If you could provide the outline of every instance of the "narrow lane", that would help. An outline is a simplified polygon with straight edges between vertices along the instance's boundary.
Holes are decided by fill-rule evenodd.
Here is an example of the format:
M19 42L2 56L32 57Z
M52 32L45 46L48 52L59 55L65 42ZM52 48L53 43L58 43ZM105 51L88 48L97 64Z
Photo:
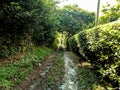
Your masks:
M14 90L46 90L98 90L97 88L99 88L99 90L105 90L106 89L102 89L98 82L99 82L93 68L92 68L90 63L86 62L85 63L82 59L80 62L80 57L76 56L74 53L70 52L57 52L56 51L55 56L51 57L51 56L48 57L46 62L40 68L41 71L40 72L34 71L37 72L37 75L33 74L33 76L31 78L35 76L36 78L33 80L29 79L31 80L31 84L27 87L23 88L24 87L20 87ZM28 84L24 82L23 82L24 85Z

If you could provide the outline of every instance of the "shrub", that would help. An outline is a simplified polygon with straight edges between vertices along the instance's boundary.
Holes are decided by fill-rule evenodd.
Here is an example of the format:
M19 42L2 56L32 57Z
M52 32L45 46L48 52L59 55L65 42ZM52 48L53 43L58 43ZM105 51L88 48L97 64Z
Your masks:
M90 61L96 68L100 73L103 76L104 80L108 81L111 86L118 88L120 87L120 70L119 72L120 66L120 21L118 20L119 21L112 22L104 25L100 25L95 27L81 32L77 34L78 36L75 35L68 40L70 48L71 47L75 47L71 50L78 48L79 48L79 53L84 57ZM75 38L75 36L77 40L71 38Z
M25 47L27 47L27 45L22 44L24 45L21 44L21 40L17 40L19 41L13 39L9 39L12 38L10 34L8 34L3 37L0 36L0 58L9 57L7 56L13 55L17 53L19 53L25 51ZM23 41L24 41L24 40L23 39Z

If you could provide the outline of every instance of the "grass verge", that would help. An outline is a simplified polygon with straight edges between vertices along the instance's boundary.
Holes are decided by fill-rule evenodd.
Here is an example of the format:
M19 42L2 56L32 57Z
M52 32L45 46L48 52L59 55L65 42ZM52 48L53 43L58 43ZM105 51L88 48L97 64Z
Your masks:
M36 67L43 61L46 56L47 55L51 53L52 51L51 49L44 47L35 47L29 50L28 51L25 56L25 57L18 61L16 61L11 64L6 64L1 66L0 69L0 90L6 90L6 89L8 90L15 86L25 79L27 78L27 77L34 69Z

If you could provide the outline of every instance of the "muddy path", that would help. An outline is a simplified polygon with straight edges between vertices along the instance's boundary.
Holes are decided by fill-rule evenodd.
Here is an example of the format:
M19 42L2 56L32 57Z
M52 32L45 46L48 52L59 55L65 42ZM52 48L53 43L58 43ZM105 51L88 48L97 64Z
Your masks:
M48 55L42 64L39 64L39 67L36 69L35 69L33 73L29 75L29 77L15 88L11 90L105 90L99 83L100 80L97 77L95 72L93 68L89 62L85 62L74 54L75 53L69 52L55 52L52 54ZM65 89L68 88L70 89ZM77 67L77 71L76 69ZM74 81L76 82L73 82Z
M32 72L33 73L29 75L28 78L21 83L13 89L16 90L31 90L29 89L33 86L31 85L35 85L33 84L36 83L38 80L39 82L39 78L40 76L44 76L44 74L46 74L49 70L49 69L53 64L52 57L53 59L56 55L57 54L53 53L47 56L42 64L39 63L39 67L38 67ZM41 78L40 82L42 80ZM38 90L43 90L41 89L40 89Z

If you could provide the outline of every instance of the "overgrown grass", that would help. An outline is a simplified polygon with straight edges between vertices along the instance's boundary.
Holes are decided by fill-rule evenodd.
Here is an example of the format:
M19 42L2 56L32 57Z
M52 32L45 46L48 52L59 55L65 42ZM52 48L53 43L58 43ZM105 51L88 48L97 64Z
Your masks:
M22 81L27 78L27 77L34 69L36 67L44 60L45 56L51 53L52 51L51 49L44 47L35 47L33 48L27 52L27 53L24 58L11 64L6 64L0 67L0 90L10 89L18 84Z

